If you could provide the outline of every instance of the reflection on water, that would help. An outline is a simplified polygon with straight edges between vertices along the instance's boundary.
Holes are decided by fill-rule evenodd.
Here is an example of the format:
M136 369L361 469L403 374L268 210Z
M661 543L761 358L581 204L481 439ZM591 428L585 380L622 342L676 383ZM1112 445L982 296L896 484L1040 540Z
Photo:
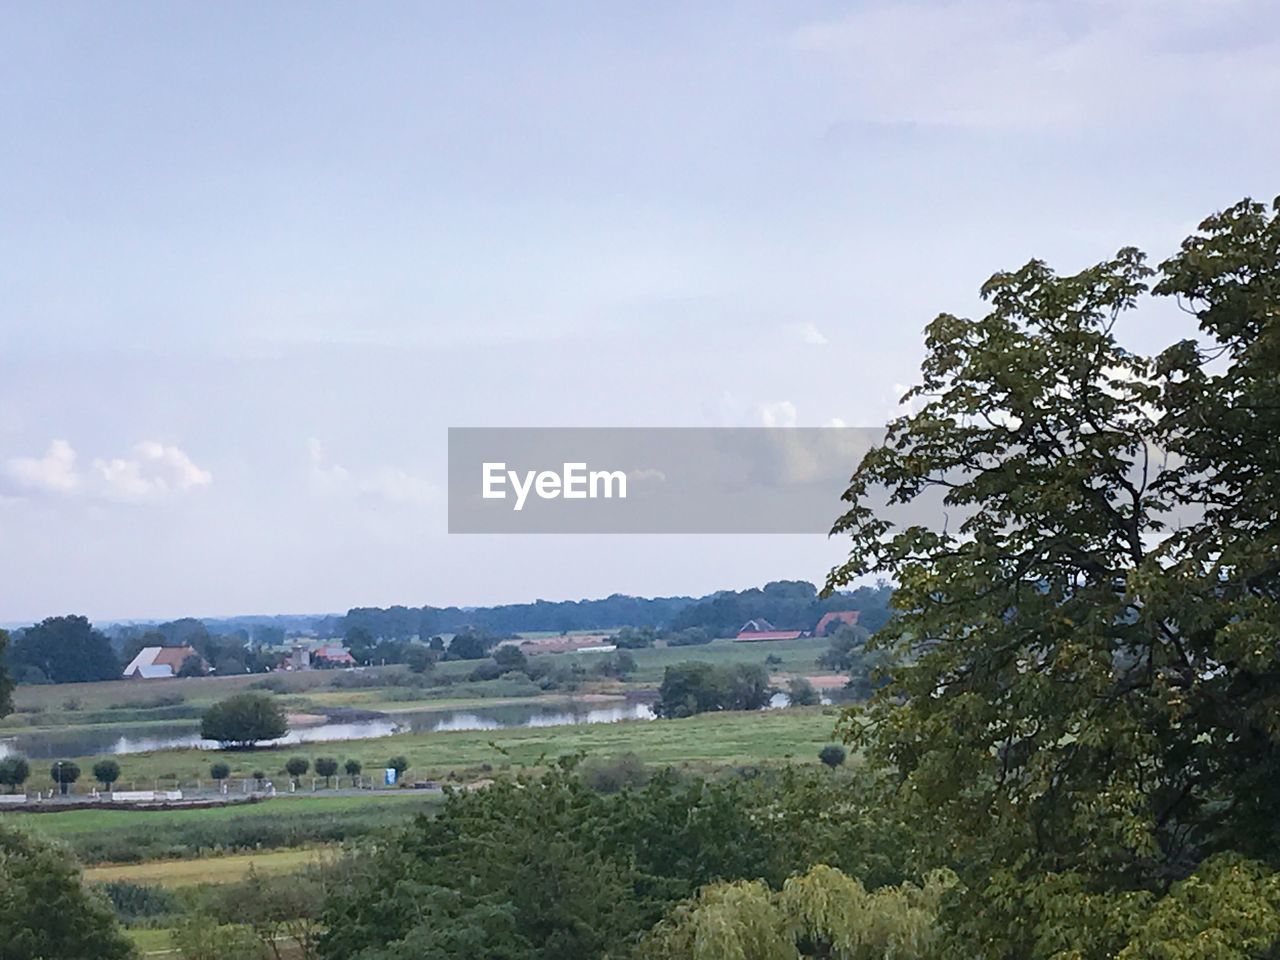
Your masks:
M328 723L300 728L266 745L387 737L393 733L480 730L526 727L541 727L653 719L654 714L648 701L629 700L605 705L511 705L465 710L427 710L396 715L394 719ZM0 739L0 757L16 753L32 758L126 754L178 748L217 749L218 743L201 739L194 723L176 723L162 727L166 732L158 734L156 726L114 727L108 730L70 730L20 734Z

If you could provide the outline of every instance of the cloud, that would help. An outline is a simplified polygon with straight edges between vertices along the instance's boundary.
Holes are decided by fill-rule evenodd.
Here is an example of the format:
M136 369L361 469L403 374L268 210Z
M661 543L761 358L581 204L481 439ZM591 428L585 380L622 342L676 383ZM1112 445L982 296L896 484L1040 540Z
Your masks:
M811 322L786 324L784 328L792 335L796 337L803 343L811 345L824 345L829 342L826 336Z
M81 479L76 470L76 452L66 440L55 439L51 443L45 455L39 458L20 457L9 459L5 465L5 473L18 489L30 492L64 494L73 492L79 487Z
M1135 107L1191 115L1202 107L1247 117L1270 104L1280 92L1280 53L1275 30L1260 29L1276 16L1266 0L1166 0L1085 0L1074 5L1035 0L880 0L862 5L845 17L810 23L792 34L792 47L803 56L826 61L843 82L839 88L847 107L863 122L914 123L977 129L1086 129L1101 124L1133 124Z
M759 404L757 408L761 426L768 427L795 427L797 423L797 409L792 401L784 400L779 402Z
M212 484L212 473L197 466L185 452L178 447L154 441L144 441L135 447L131 456L94 460L87 472L77 468L78 455L68 441L55 439L42 457L15 457L5 461L2 473L17 493L62 496L81 496L92 499L142 500L160 497L173 492L187 492Z
M380 465L358 470L353 470L329 460L323 442L313 438L308 441L312 489L320 495L330 497L363 497L401 505L424 505L440 501L440 490L438 486L423 478L394 466Z
M145 440L134 448L134 457L94 461L93 470L106 489L115 495L127 498L144 498L166 494L171 491L185 492L212 484L212 474L198 466L178 447Z

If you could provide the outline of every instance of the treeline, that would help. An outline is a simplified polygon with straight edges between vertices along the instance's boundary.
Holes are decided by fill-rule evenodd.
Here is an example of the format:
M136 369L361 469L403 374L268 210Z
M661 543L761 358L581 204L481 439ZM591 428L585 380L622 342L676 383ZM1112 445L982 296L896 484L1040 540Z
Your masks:
M720 591L700 598L682 597L645 598L616 594L604 599L554 602L544 601L488 607L374 607L354 608L327 629L340 636L357 627L377 639L402 640L463 632L469 628L507 637L518 633L617 629L623 627L646 628L672 633L699 628L713 637L734 635L749 619L765 619L779 629L810 630L829 611L858 610L860 624L873 633L889 620L892 589L885 583L838 592L823 600L814 584L806 581L778 581L744 591Z

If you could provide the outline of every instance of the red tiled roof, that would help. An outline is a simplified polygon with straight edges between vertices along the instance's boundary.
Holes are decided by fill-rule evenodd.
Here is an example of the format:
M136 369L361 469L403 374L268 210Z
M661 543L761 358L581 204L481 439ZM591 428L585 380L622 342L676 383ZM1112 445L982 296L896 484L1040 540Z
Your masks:
M771 631L767 632L740 632L735 639L738 642L749 642L776 641L797 639L803 635L803 631Z

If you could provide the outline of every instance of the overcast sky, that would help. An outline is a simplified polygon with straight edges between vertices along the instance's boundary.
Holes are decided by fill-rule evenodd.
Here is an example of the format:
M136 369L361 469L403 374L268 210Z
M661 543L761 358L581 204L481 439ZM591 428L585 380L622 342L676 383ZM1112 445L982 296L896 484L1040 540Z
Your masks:
M0 4L0 622L80 611L98 619L343 610L353 605L482 603L635 594L699 593L790 576L820 580L843 548L820 537L451 537L445 533L445 438L448 425L650 426L882 424L918 368L922 327L937 311L974 312L980 282L1035 255L1071 271L1134 243L1163 258L1201 217L1248 194L1267 200L1280 190L1280 17L1270 0L1113 0L1109 2L591 3ZM1155 309L1122 331L1136 348L1153 348L1186 331L1185 317Z

